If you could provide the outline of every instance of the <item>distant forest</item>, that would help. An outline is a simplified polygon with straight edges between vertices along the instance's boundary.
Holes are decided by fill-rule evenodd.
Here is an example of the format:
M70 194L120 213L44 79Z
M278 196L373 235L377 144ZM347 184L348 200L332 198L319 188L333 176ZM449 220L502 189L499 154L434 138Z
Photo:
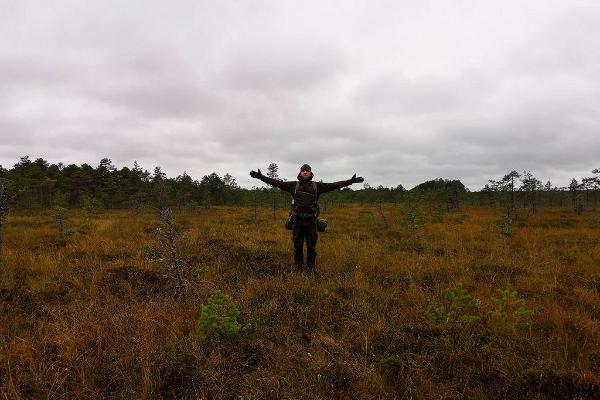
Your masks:
M33 161L26 155L10 169L0 168L0 195L10 199L11 208L28 210L59 207L98 209L138 208L143 207L209 207L213 205L267 205L276 208L289 207L290 195L269 187L246 189L239 186L231 174L220 176L214 172L196 180L186 173L169 179L159 166L151 173L135 162L132 168L124 167L118 170L108 158L103 158L95 168L87 164L77 165L51 164L40 157ZM600 197L600 169L594 169L589 176L579 180L573 179L568 187L554 187L549 180L544 184L528 171L521 173L512 170L498 180L491 180L480 191L471 192L458 180L436 179L425 182L409 190L400 185L393 187L371 187L367 184L356 190L347 188L329 193L320 200L332 204L347 202L374 203L387 202L422 201L444 206L449 211L458 209L464 202L512 207L521 205L535 212L540 205L569 206L579 213L588 208L595 209ZM270 163L267 175L277 177L277 164Z

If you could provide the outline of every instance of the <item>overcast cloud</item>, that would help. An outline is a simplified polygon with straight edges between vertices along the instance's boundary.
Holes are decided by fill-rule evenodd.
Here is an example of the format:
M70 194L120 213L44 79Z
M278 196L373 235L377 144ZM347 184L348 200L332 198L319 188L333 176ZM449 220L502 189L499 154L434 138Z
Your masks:
M97 164L102 157L111 158L116 166L132 166L135 159L149 171L159 164L170 177L186 171L196 179L214 171L221 175L230 172L243 187L259 183L248 176L248 171L278 162L282 178L294 179L302 163L310 163L317 178L329 181L348 179L355 171L373 186L411 186L436 177L460 179L472 189L479 189L491 178L497 179L510 170L532 170L540 179L566 186L571 177L586 176L600 165L600 11L599 1L307 1L48 1L0 0L0 164L11 168L21 156L42 157L52 162Z

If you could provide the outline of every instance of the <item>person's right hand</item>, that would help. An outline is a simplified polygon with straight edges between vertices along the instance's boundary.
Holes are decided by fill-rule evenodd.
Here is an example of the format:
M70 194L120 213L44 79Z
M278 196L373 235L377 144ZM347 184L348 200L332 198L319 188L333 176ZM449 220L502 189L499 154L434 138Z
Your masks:
M253 178L260 179L262 176L262 174L259 168L258 171L258 172L253 170L251 171L250 172L250 176Z

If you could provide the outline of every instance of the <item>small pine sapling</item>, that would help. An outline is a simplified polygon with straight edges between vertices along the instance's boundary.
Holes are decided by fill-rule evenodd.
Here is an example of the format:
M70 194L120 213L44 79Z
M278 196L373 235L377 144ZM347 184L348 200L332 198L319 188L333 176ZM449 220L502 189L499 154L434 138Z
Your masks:
M52 211L52 215L56 223L62 244L66 243L66 239L70 231L68 222L67 209L63 207L59 206L55 206Z
M419 233L425 224L426 220L425 216L418 205L415 201L411 201L406 205L402 211L401 224L403 227L407 229L408 233L407 237L403 241L403 246L407 249L412 251L423 252L423 245L421 242Z
M194 200L190 200L190 201L186 203L185 208L186 212L187 212L190 214L197 214L200 208L200 204L196 201Z
M216 291L207 301L202 307L201 315L198 321L198 325L204 338L208 339L227 338L237 338L242 334L248 332L251 328L250 324L240 324L237 319L240 314L240 310L230 298L224 293L220 291Z
M182 256L180 241L181 235L178 228L175 223L172 210L168 207L161 210L161 225L157 231L162 247L162 255L161 260L166 267L168 280L175 295L181 295L185 293L189 287L189 283L187 274L189 265Z
M432 209L431 216L431 221L435 223L439 223L443 222L443 218L446 211L446 209L440 201L436 202Z
M495 308L490 311L490 316L495 320L510 325L526 324L534 312L526 307L526 303L524 299L519 298L517 291L513 289L509 282L507 285L502 289L497 289L497 291L501 296L497 298L492 298L492 302L495 304Z
M414 234L414 233L425 225L425 217L423 213L418 206L417 202L409 202L403 211L402 220L402 225L407 228L408 228L410 232Z
M499 229L501 234L508 237L508 236L512 236L513 233L512 226L513 221L511 216L507 214L504 214L499 223Z
M447 306L437 304L433 301L430 302L428 307L427 318L434 321L448 323L454 322L471 323L481 320L476 314L478 309L477 304L475 299L460 282L453 287L447 290L446 295L449 302Z

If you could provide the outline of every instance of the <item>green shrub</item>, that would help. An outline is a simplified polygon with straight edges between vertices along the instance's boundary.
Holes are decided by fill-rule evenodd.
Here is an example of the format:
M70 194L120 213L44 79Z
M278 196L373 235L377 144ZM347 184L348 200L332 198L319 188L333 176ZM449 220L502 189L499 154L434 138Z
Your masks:
M70 232L69 226L68 224L67 209L63 207L59 206L55 206L52 210L52 214L54 218L60 235L63 240Z
M401 217L402 225L410 231L413 232L417 231L425 225L426 221L424 213L421 210L416 202L409 202L404 208L401 212Z
M217 291L208 299L206 304L202 306L202 310L198 325L205 337L211 339L223 337L239 337L241 333L247 332L250 328L250 324L242 325L236 320L240 313L238 308L228 296L220 291Z
M533 311L526 308L524 299L519 299L517 290L513 290L511 285L508 282L504 289L497 289L500 295L500 298L491 298L496 307L490 313L491 317L502 322L512 324L524 323L528 321L533 313Z
M473 296L465 289L460 282L453 287L447 290L448 305L440 305L433 301L430 302L428 307L427 318L434 321L447 323L456 322L471 323L480 320L480 317L476 315L477 309L477 305Z
M446 211L446 209L442 203L441 202L437 202L432 210L431 215L431 220L432 222L439 223L443 222L444 215Z
M186 212L191 213L189 214L194 214L198 212L200 208L200 204L196 201L194 200L192 200L185 204L185 208Z
M88 214L96 214L100 213L104 211L104 205L101 200L93 196L88 194L83 194L81 201L81 206L84 211Z
M194 276L198 279L202 279L205 275L208 270L209 269L205 266L197 266L193 268L193 272Z

